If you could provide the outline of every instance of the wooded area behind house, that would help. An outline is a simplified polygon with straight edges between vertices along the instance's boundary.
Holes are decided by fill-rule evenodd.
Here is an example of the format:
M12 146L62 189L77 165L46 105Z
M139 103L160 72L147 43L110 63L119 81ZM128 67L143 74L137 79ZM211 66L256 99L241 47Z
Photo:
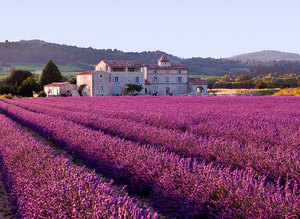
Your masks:
M26 41L22 40L18 42L7 42L0 43L0 62L11 63L42 63L44 66L51 58L57 65L66 65L88 70L93 69L95 64L96 64L101 60L135 60L145 64L152 64L165 53L161 51L125 52L115 49L105 49L83 48L72 46L63 45L51 43L39 40L32 40ZM168 55L174 64L180 64L188 66L190 74L198 75L222 76L227 74L232 75L239 75L247 73L251 73L254 75L274 73L283 74L289 74L293 73L299 75L300 73L300 62L294 61L277 61L263 62L252 60L248 60L248 62L244 62L222 58L218 59L212 58L202 58L198 57L188 58L180 58L176 56L168 54Z

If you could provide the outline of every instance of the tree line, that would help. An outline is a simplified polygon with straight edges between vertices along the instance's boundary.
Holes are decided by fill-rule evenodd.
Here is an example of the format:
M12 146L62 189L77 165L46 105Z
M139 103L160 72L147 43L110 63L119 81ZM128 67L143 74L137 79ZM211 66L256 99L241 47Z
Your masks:
M10 42L0 43L0 60L4 62L36 63L44 63L51 59L57 64L74 66L91 71L100 60L135 60L140 62L143 64L156 64L158 59L165 53L161 51L128 52L124 52L116 49L104 49L82 48L74 46L61 45L39 41L22 41L18 42ZM181 64L189 67L190 71L195 74L218 75L222 75L232 73L241 74L246 72L241 68L249 68L250 66L239 61L228 60L226 59L202 58L192 58L184 59L168 54L173 64Z
M116 49L105 49L83 48L57 44L36 40L31 41L9 42L0 43L0 61L10 63L10 62L33 63L44 63L51 59L58 64L74 66L91 71L100 60L135 60L145 64L155 64L160 57L165 53L161 51L128 52L124 52ZM189 68L189 72L192 74L218 76L222 76L227 74L231 76L249 73L256 75L273 73L284 74L300 74L300 62L294 61L278 61L268 62L250 61L244 62L222 58L218 59L212 58L203 58L197 57L184 59L168 54L173 64L180 64L185 65Z
M281 75L277 73L265 75L261 75L255 76L251 74L244 74L239 76L235 76L225 75L219 78L215 77L210 77L205 80L207 84L209 89L216 88L224 88L231 89L235 88L237 89L241 88L250 89L257 88L255 89L274 88L294 88L300 86L300 75L294 74L293 73L289 74L285 74Z
M46 65L41 75L40 76L33 74L29 71L21 70L16 70L12 71L8 77L1 80L0 83L0 94L9 94L17 96L32 97L34 92L36 93L41 92L40 95L44 95L43 90L44 85L49 84L55 82L60 82L67 79L62 76L60 71L54 62L51 59Z

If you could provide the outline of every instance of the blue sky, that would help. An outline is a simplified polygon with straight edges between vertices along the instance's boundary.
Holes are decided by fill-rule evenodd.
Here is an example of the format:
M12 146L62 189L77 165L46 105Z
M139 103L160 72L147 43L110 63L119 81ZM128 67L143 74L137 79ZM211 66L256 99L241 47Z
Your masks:
M224 57L261 50L268 49L300 53L300 0L253 0L249 1L237 0L159 0L109 0L105 1L87 0L83 1L73 0L53 0L49 1L37 0L0 0L1 5L0 16L0 41L17 41L23 39L40 39L51 42L102 49L116 49L135 52L161 50L182 57Z

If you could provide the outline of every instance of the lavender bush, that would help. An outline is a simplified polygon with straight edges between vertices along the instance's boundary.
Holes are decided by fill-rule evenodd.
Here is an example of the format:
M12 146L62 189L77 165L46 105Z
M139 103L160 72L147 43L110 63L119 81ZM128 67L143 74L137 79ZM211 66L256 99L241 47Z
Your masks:
M103 115L89 107L89 103L80 103L85 111L73 111L76 106L71 103L60 105L58 100L42 106L34 101L27 102L20 100L6 100L6 102L18 105L29 110L49 115L62 117L98 130L137 142L144 144L148 144L168 151L177 153L182 156L195 158L200 161L204 160L209 162L213 161L224 166L231 166L244 169L250 167L260 174L264 174L273 179L280 177L284 178L289 177L296 179L300 178L299 140L299 125L297 125L297 118L293 118L290 124L282 124L281 120L279 124L267 123L263 123L259 121L249 120L243 121L242 118L231 120L232 115L223 113L218 116L225 120L208 119L205 123L192 127L188 131L184 132L151 126L128 119L113 118ZM265 114L262 115L265 120L269 121ZM243 128L239 128L238 124L242 124ZM79 101L74 102L79 105Z
M297 217L299 213L299 186L295 180L286 180L283 186L279 180L273 183L266 181L266 176L256 174L252 169L238 170L233 171L229 168L222 168L209 163L209 165L188 159L182 158L174 154L159 150L152 147L142 146L136 143L115 138L65 119L27 111L21 108L1 102L0 107L6 110L8 115L20 121L25 125L35 130L44 136L50 138L70 152L82 157L87 163L91 162L101 167L109 168L117 175L128 178L135 187L142 182L151 188L152 194L151 198L160 204L162 208L175 207L177 215L193 216L204 214L227 217Z
M31 135L21 130L14 122L0 114L0 148L1 168L4 170L6 183L9 189L12 203L19 216L23 218L154 218L158 216L152 213L148 210L139 208L129 196L120 196L123 189L116 191L111 188L111 183L107 184L103 182L93 173L88 173L82 168L77 167L72 164L65 158L58 156L53 150L39 142L35 141Z

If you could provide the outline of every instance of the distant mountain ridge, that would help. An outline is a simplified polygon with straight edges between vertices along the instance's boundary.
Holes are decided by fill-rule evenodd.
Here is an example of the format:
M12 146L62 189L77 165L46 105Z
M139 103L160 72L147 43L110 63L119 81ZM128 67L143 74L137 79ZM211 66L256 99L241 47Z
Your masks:
M271 50L235 56L227 59L223 58L218 59L212 58L203 58L199 57L187 58L181 58L161 51L125 52L115 49L104 49L84 48L73 46L57 44L36 39L34 40L23 40L16 42L0 42L0 63L24 63L28 64L33 63L45 65L51 59L57 64L77 67L81 69L92 70L97 63L102 60L133 60L138 61L143 64L156 64L158 59L165 53L169 56L173 64L177 64L186 65L189 69L189 74L195 75L222 76L226 74L235 75L239 75L247 73L262 74L267 74L274 71L282 73L300 73L300 54L285 53ZM266 60L283 60L262 63ZM255 59L259 61L245 62L250 59ZM261 65L265 66L267 68L261 68ZM276 64L275 68L271 67ZM299 62L294 61L299 59Z
M262 62L277 61L300 61L300 54L294 53L283 52L274 50L263 50L263 51L248 53L243 54L230 57L227 59L245 62L249 60L254 60Z
M94 67L101 59L110 60L135 60L145 64L156 64L158 59L164 54L166 53L162 51L127 52L125 52L115 49L104 49L84 48L73 46L57 44L35 39L36 40L23 40L16 42L11 42L7 41L0 43L0 62L13 63L39 63L46 64L51 59L57 64L74 66L89 70L94 68ZM242 74L249 71L249 66L237 61L225 59L203 58L198 57L185 59L180 58L171 54L166 54L169 56L173 64L179 64L188 66L190 74L219 76L231 73L238 74Z

